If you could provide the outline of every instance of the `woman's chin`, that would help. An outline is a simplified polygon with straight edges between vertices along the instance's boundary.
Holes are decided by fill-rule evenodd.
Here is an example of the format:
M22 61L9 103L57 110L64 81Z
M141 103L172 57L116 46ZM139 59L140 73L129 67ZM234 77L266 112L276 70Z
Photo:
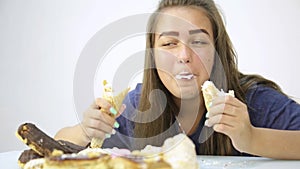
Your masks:
M177 98L184 99L194 99L200 97L200 92L198 88L199 87L186 87L182 88L178 89L178 90L175 95Z

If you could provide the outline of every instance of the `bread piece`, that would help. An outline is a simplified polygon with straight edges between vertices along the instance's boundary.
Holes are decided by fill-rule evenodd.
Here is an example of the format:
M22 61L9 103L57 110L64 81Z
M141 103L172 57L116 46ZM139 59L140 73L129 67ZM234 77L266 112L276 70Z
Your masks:
M123 102L123 101L130 89L131 88L127 88L125 89L117 95L115 96L113 95L113 91L111 83L110 85L105 79L103 82L104 91L103 94L103 98L109 102L112 106L113 107L114 107L118 112L120 108Z
M195 150L195 146L193 142L186 135L181 133L173 137L166 139L162 147L163 155L163 160L170 164L172 167L172 169L181 169L185 168L192 169L197 169L199 168L198 164L197 157Z
M222 89L220 92L219 88L218 90L212 81L205 81L203 85L202 86L202 91L203 95L206 108L209 113L210 109L210 104L214 98L219 97L217 96L228 95L232 95L230 96L234 97L234 92L233 90L229 90L228 94L227 92L226 94Z
M130 89L131 88L128 88L124 90L116 96L113 95L113 90L111 84L109 84L105 79L103 82L104 91L103 94L103 98L108 101L117 112L118 112L121 106L123 101L127 94ZM99 138L92 138L90 146L92 148L101 148L104 141L104 137L103 139Z

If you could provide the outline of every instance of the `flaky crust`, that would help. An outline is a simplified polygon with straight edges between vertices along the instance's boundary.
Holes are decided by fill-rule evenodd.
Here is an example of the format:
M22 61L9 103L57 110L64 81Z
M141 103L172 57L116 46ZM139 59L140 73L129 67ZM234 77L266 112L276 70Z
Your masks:
M210 111L210 104L212 101L214 99L219 96L224 95L232 95L230 96L234 97L234 92L233 90L229 90L229 91L230 92L226 93L222 90L220 90L217 88L216 87L212 81L205 81L202 86L202 92L204 99L205 105L208 112Z
M122 92L115 96L113 94L113 90L111 84L109 84L105 79L103 82L104 91L103 94L103 98L108 101L118 113L123 101L127 94L130 89L131 88L128 88L122 91ZM92 138L90 146L92 148L101 148L104 141L104 139L98 138ZM114 116L113 114L112 116Z

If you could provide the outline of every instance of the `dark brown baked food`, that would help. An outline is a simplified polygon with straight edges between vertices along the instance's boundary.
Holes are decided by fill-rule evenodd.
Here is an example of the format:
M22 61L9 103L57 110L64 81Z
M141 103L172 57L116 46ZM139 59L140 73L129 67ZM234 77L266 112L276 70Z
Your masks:
M27 149L29 150L24 150L21 154L18 159L18 163L21 168L23 168L25 164L29 161L33 159L41 158L44 157L40 155L33 150L31 149Z
M56 141L34 125L35 124L29 123L25 123L21 125L20 125L17 131L16 136L20 139L33 150L41 156L50 156L53 151L56 150L60 150L64 152L65 153L76 153L86 148L71 143L66 141Z

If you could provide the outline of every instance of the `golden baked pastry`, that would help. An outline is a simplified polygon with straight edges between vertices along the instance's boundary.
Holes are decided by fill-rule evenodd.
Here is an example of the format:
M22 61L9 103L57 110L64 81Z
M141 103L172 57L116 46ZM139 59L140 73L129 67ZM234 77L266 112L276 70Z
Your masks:
M210 107L209 104L211 103L213 99L219 96L226 95L230 95L234 97L234 92L233 90L229 90L229 91L230 92L226 93L222 90L220 90L217 88L216 87L212 81L205 81L203 85L202 86L202 91L204 99L205 105L207 109L208 113L210 111Z
M127 94L130 89L131 88L127 88L122 91L122 92L115 96L114 95L112 87L112 85L105 80L103 82L104 91L103 92L103 98L109 102L112 106L113 107L118 111L121 106L123 101Z
M90 169L88 168L95 169L179 169L184 168L197 169L198 165L196 156L195 147L192 141L184 134L179 134L166 140L165 141L162 147L157 147L149 145L141 150L130 151L126 149L122 149L114 148L110 149L94 148L83 148L80 146L75 146L66 142L63 144L51 138L46 134L34 125L29 123L25 123L18 128L22 131L26 128L28 134L21 134L20 138L29 146L35 148L28 151L24 151L19 158L20 159L22 155L27 160L22 160L22 165L19 167L26 169ZM43 138L43 143L41 147L40 143L41 143L40 139L32 139L34 134L37 138ZM39 156L38 152L44 154ZM80 152L78 147L82 150Z
M127 94L130 89L131 88L128 88L124 90L120 93L118 95L114 96L113 93L112 85L110 84L105 80L103 82L103 87L104 89L103 94L103 98L108 101L117 112L118 112L120 107L121 107L123 101ZM101 148L104 140L104 137L103 139L99 138L92 138L92 139L90 144L91 148ZM111 115L115 117L115 115L113 114Z

